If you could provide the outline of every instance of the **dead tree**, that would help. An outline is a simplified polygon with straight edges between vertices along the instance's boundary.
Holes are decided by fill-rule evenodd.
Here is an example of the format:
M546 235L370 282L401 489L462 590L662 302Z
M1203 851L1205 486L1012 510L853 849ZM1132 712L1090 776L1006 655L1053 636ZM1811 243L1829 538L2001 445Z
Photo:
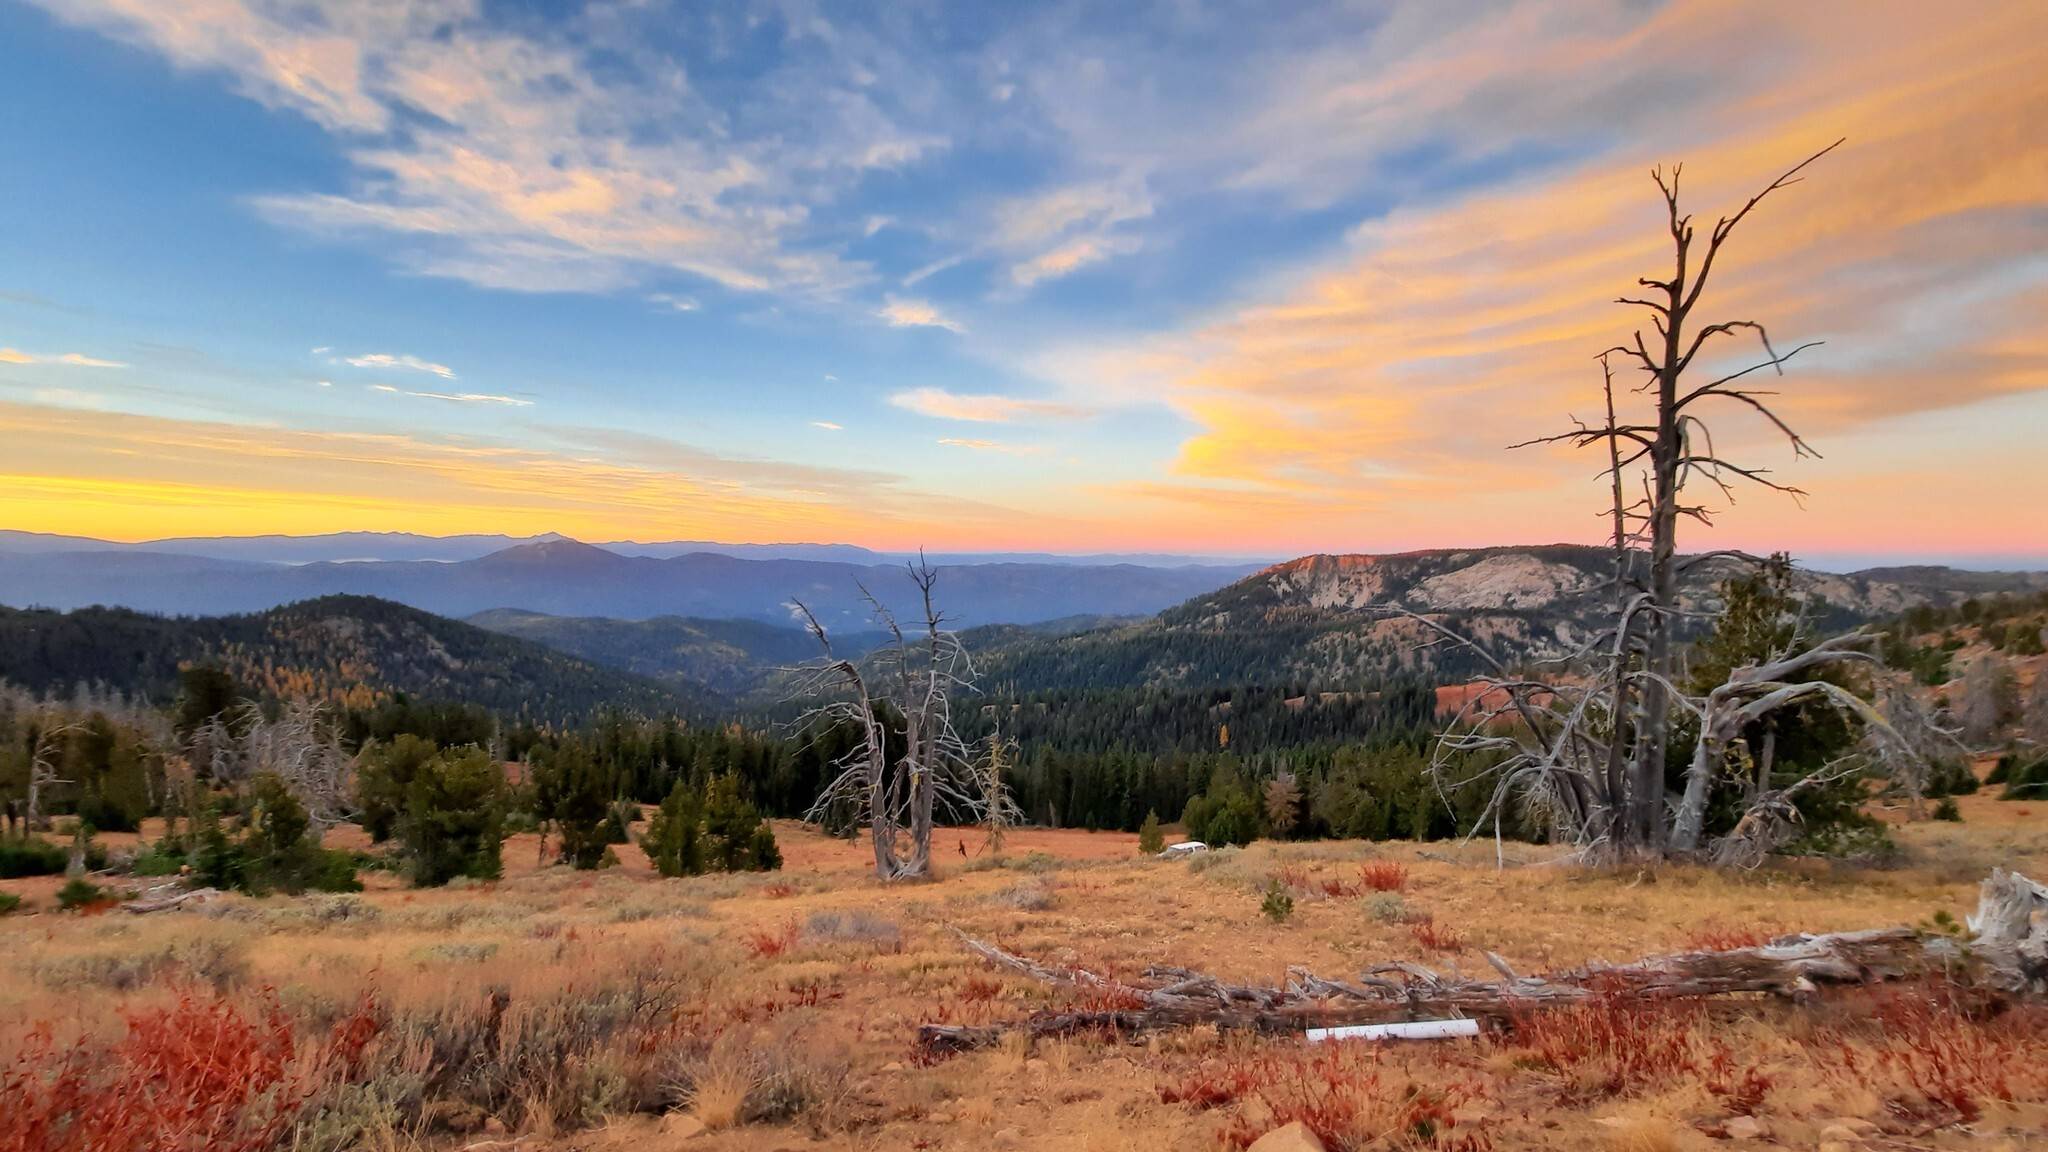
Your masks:
M1974 747L1983 748L1993 745L2002 729L2017 710L2018 693L2016 679L2009 664L1992 653L1986 652L1976 657L1968 666L1963 677L1960 714L1964 739Z
M950 709L955 693L974 690L973 662L935 604L934 591L939 572L921 559L908 569L920 596L921 627L916 639L907 638L894 613L863 586L862 592L893 641L864 663L834 653L826 628L801 601L794 602L824 654L805 671L798 695L827 701L805 712L799 727L807 731L848 723L857 734L854 749L834 765L839 771L806 813L806 821L822 823L838 811L849 810L868 823L878 877L887 880L929 876L935 813L941 804L978 822L987 816L984 788L977 787L974 757L954 725ZM901 724L902 754L890 757L891 726Z
M353 816L353 760L342 748L326 706L312 700L294 699L281 705L274 720L256 702L246 702L210 720L194 733L194 750L204 748L215 782L236 787L259 774L275 774L305 810L309 823L319 833Z
M71 780L59 776L58 758L62 756L68 736L82 727L76 722L60 722L55 708L44 708L33 726L31 734L25 825L28 832L42 831L49 823L41 808L47 790L60 785L71 784Z
M1978 911L1969 918L1967 938L1902 926L1829 934L1792 934L1758 946L1654 956L1622 965L1595 964L1536 976L1521 976L1499 955L1484 953L1498 980L1447 976L1414 962L1385 963L1348 978L1326 978L1292 967L1284 986L1236 986L1184 968L1151 968L1133 982L1075 967L1055 968L961 935L963 945L992 964L1038 981L1083 992L1097 1007L1071 1011L1052 1007L1015 1024L980 1027L924 1025L918 1042L927 1052L955 1052L990 1046L1012 1031L1036 1038L1104 1030L1135 1039L1156 1031L1199 1026L1267 1033L1298 1033L1304 1029L1453 1017L1507 1024L1528 1013L1604 997L1654 1001L1765 993L1796 1000L1811 999L1827 988L1933 976L2019 999L2048 996L2048 887L1998 868L1981 885Z
M1016 742L1004 738L998 730L989 736L985 753L974 764L974 789L981 802L982 822L986 835L986 846L994 859L1000 859L1007 829L1023 822L1024 814L1014 799L1004 774L1016 754Z
M285 704L276 720L252 727L248 739L258 748L256 759L262 770L275 773L304 808L316 835L354 816L354 761L342 748L328 708L313 700L297 699Z
M1709 853L1734 862L1776 846L1796 794L1870 762L1899 763L1912 747L1876 708L1824 676L1829 669L1874 665L1874 637L1859 633L1773 654L1701 695L1688 695L1679 684L1678 638L1694 613L1680 601L1680 581L1696 566L1756 561L1732 550L1681 557L1677 530L1684 519L1710 526L1714 510L1689 492L1703 483L1731 503L1744 482L1799 499L1803 492L1774 478L1767 468L1732 461L1718 450L1707 418L1716 405L1757 414L1802 458L1819 455L1773 408L1772 393L1750 383L1759 372L1777 372L1816 341L1778 351L1762 322L1748 318L1708 321L1700 315L1702 297L1724 248L1741 223L1771 194L1801 181L1801 172L1840 145L1840 140L1794 166L1713 226L1701 248L1690 216L1680 210L1679 169L1651 173L1664 205L1673 259L1668 276L1638 280L1645 294L1617 301L1650 312L1650 332L1600 354L1605 421L1513 446L1558 445L1604 449L1613 554L1613 620L1564 661L1563 675L1520 675L1438 621L1422 620L1446 642L1467 644L1490 668L1484 686L1438 743L1438 779L1477 753L1495 777L1495 790L1484 816L1497 830L1510 805L1534 798L1589 852L1607 856L1708 852L1703 826L1710 790L1732 759L1758 766L1739 840ZM1819 700L1853 716L1872 741L1862 761L1830 765L1783 790L1769 787L1770 748L1747 749L1742 731L1777 710ZM1679 798L1667 799L1664 776L1674 722L1689 714L1702 729ZM1763 347L1760 360L1703 380L1695 365L1725 337L1752 333ZM1631 363L1642 373L1649 414L1627 420L1617 413L1614 367Z

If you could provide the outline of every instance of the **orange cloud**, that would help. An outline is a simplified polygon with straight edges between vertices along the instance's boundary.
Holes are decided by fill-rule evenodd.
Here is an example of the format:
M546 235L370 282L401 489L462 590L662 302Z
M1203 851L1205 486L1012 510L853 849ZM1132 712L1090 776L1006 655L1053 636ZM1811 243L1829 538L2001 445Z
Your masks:
M1591 455L1499 451L1598 408L1597 351L1623 341L1642 316L1613 302L1643 276L1667 274L1670 255L1650 166L1683 160L1683 199L1704 230L1783 169L1841 135L1851 141L1798 184L1774 196L1735 234L1705 299L1707 319L1762 319L1780 343L1826 339L1783 380L1782 408L1822 447L1876 421L1986 402L2048 386L2048 347L2039 339L2048 217L2048 9L2029 3L1972 6L1965 15L1908 5L1858 19L1825 5L1714 4L1680 2L1616 41L1629 52L1678 61L1702 46L1747 51L1766 45L1780 62L1763 86L1735 85L1659 137L1573 168L1447 202L1400 210L1356 230L1353 251L1279 294L1178 339L1123 351L1096 366L1142 380L1201 429L1182 444L1169 484L1211 501L1216 486L1335 499L1303 506L1301 532L1333 539L1389 531L1382 509L1408 506L1463 538L1478 524L1497 539L1588 538L1600 529L1581 513L1599 502ZM1790 460L1759 423L1730 410L1717 427L1725 441L1768 465ZM1200 528L1210 538L1272 531L1258 503L1220 504ZM1868 505L1851 522L1866 538L1895 537L1902 525ZM1802 465L1792 480L1825 492L1831 476L1826 463ZM1729 341L1703 369L1744 362L1756 349ZM1160 483L1122 488L1125 498L1158 499ZM1585 53L1584 38L1524 49ZM1743 27L1739 45L1721 32Z

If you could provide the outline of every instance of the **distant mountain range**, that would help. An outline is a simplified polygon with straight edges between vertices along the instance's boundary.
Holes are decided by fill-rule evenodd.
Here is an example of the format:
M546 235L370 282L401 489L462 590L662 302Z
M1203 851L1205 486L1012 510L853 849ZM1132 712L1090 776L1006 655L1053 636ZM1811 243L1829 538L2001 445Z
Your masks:
M336 704L366 706L403 694L416 699L477 704L502 715L546 722L573 722L604 706L651 714L708 715L717 710L709 694L693 687L659 683L561 653L553 648L369 597L332 596L253 614L202 618L166 618L123 609L89 608L66 613L0 608L0 679L38 691L64 691L79 683L98 684L165 704L177 695L180 668L190 663L224 667L247 692L274 698L308 697Z
M346 532L304 536L182 537L127 543L73 536L0 529L0 554L87 552L150 552L269 564L382 561L468 561L514 547L568 539L557 533L521 538L497 534L473 534L438 537L396 532ZM705 541L597 542L593 545L620 555L665 558L704 553L756 560L804 560L862 565L901 564L918 558L915 552L881 552L854 545L826 543L735 544ZM1092 567L1118 565L1149 567L1223 566L1249 570L1272 561L1253 557L1144 553L1062 554L1036 552L932 553L925 558L934 565L1021 564Z
M107 605L168 614L211 615L252 612L325 595L371 595L456 618L503 607L553 615L644 620L669 615L793 625L792 601L801 597L831 629L867 630L874 622L861 588L903 611L911 606L913 589L902 564L738 557L701 551L666 557L630 555L557 537L505 547L469 559L317 560L294 564L17 534L0 541L0 604L62 608ZM1149 615L1255 571L1256 564L1156 566L1116 564L996 562L942 563L939 601L954 624L1029 623L1078 615ZM325 547L340 550L355 546L351 540L330 537ZM274 555L270 544L248 548Z
M205 614L203 619L171 619L120 609L0 612L0 677L43 689L94 679L156 696L169 691L181 661L217 661L269 692L355 699L395 692L478 703L504 713L561 719L607 703L642 711L770 709L788 693L782 670L815 656L815 643L790 620L787 598L802 595L834 630L836 650L857 656L881 644L858 586L902 602L912 589L900 567L691 554L675 558L632 557L560 539L515 546L466 561L313 562L296 567L124 549L0 554L0 599L68 606L120 600L149 611ZM1469 651L1425 644L1433 635L1397 608L1447 622L1507 660L1567 653L1598 628L1610 609L1608 552L1596 547L1556 545L1367 555L1311 555L1233 578L1228 569L984 564L945 568L940 598L974 656L983 684L998 694L1144 688L1191 689L1244 685L1345 692L1407 668L1452 681L1477 669ZM1919 604L1953 605L1969 597L2048 590L2048 573L1993 573L1909 566L1842 574L1798 573L1821 629L1888 617ZM1684 585L1689 605L1710 612L1719 582L1741 570L1732 560L1696 564ZM222 617L223 605L303 598L305 602Z

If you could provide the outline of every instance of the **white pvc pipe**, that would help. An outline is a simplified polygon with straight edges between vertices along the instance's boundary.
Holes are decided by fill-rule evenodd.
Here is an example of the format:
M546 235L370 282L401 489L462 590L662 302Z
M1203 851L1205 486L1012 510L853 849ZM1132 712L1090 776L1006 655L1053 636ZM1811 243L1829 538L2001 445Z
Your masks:
M1352 1039L1368 1040L1419 1039L1439 1039L1476 1036L1480 1033L1479 1022L1473 1019L1452 1019L1308 1029L1305 1037L1310 1043Z

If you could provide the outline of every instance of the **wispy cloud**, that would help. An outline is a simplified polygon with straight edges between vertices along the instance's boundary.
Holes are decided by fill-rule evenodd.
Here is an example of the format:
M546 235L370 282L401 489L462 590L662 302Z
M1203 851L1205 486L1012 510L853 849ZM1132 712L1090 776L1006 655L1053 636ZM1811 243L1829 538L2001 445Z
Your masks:
M36 402L56 407L75 408L93 410L104 410L111 406L107 398L98 394L72 389L51 388L36 390L30 394Z
M823 430L834 432L844 431L843 425L834 422L822 420L815 420L810 422L810 426Z
M935 442L941 446L984 452L1021 456L1041 455L1051 450L1046 445L1022 445L986 439L970 438L940 438Z
M44 364L103 369L119 369L131 367L127 363L94 357L75 352L50 355L29 353L10 347L0 347L0 363L22 365Z
M963 325L945 316L937 307L927 300L911 298L900 298L892 295L887 297L885 306L876 314L893 327L934 327L963 334L966 330Z
M666 293L653 293L646 298L649 302L666 307L677 312L694 312L700 310L700 303L695 297Z
M375 384L368 387L376 392L455 403L498 405L516 407L532 407L535 401L504 395L477 393L447 393L404 390L391 385Z
M913 73L912 52L851 23L837 28L823 15L758 17L782 25L781 51L747 77L745 116L714 103L693 84L690 64L651 47L662 39L717 44L728 37L725 14L628 5L593 6L561 22L497 21L487 5L455 0L386 6L349 0L38 0L60 17L148 47L181 67L225 72L244 96L307 116L344 146L356 178L343 190L265 195L253 204L280 224L338 237L395 240L394 259L410 270L513 291L609 291L676 271L742 290L829 292L860 280L865 271L811 232L812 213L848 194L868 172L905 168L949 146L932 102L895 99L877 79Z
M454 370L446 365L427 361L411 355L397 355L381 353L373 353L343 358L347 364L361 368L388 369L401 369L421 372L452 380L456 378Z
M1155 207L1142 178L1134 174L1116 180L1060 187L1008 202L998 210L995 244L1014 258L1008 273L1013 283L1021 288L1065 276L1108 257L1137 251L1141 242L1125 227L1152 216Z
M1029 418L1072 418L1083 414L1084 410L1076 406L1058 402L1027 399L994 394L960 394L937 388L927 387L895 393L888 399L894 406L929 417L966 422L1000 423Z

